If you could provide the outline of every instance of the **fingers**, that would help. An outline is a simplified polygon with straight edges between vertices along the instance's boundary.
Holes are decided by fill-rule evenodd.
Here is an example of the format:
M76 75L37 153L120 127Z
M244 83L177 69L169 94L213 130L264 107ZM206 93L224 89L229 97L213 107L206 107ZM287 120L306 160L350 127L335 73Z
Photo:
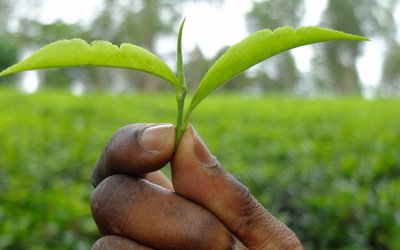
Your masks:
M172 180L175 191L180 195L197 203L210 211L221 220L224 225L250 249L302 249L301 244L293 232L264 209L261 204L256 201L254 197L250 194L249 190L223 169L219 162L210 153L204 143L190 125L182 137L180 144L171 164L172 168Z
M92 196L92 200L91 204L93 216L100 231L104 235L117 235L131 239L133 239L137 242L156 249L229 249L234 241L231 234L219 220L205 209L198 205L183 198L170 190L161 187L141 178L137 178L124 175L113 175L102 181L96 188Z
M114 235L109 235L104 237L103 237L96 241L94 245L92 246L92 250L152 250L152 248L147 247L126 238Z
M93 185L96 186L105 178L114 174L126 174L136 176L143 176L150 172L156 171L164 166L172 157L175 141L175 128L170 124L132 124L124 127L118 130L107 145L97 163L93 172Z

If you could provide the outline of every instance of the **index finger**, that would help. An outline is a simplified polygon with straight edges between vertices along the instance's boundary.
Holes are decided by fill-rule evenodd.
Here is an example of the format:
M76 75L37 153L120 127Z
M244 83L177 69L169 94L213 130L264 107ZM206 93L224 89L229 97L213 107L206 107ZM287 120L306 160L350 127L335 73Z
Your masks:
M175 143L175 129L172 124L144 124L134 124L123 127L118 130L111 139L103 151L100 158L97 162L93 171L92 180L95 187L103 180L109 176L116 174L125 174L138 177L145 177L145 175L160 169L168 163L172 157Z

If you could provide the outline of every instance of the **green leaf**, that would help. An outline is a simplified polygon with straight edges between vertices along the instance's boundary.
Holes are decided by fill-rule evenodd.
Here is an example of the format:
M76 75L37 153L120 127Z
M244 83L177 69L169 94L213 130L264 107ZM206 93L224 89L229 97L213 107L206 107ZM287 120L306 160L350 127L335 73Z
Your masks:
M310 44L335 40L369 40L366 38L320 27L301 27L295 30L291 27L285 26L272 31L268 29L255 32L240 42L228 49L214 64L209 70L201 81L198 88L194 94L187 112L185 120L187 120L193 110L203 99L217 88L223 84L254 65L275 55L293 48L305 45Z
M150 52L140 47L130 44L124 43L119 47L106 41L94 41L91 45L80 39L74 39L70 40L61 40L50 44L40 49L24 60L12 66L0 73L0 77L10 74L30 70L61 67L86 66L100 66L124 68L142 71L155 75L164 79L171 83L178 90L179 86L178 80L173 72L161 59Z

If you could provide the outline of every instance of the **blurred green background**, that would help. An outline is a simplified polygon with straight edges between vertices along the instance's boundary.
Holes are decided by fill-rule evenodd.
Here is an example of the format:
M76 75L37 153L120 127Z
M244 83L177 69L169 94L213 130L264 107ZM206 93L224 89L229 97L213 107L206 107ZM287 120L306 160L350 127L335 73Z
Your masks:
M199 106L191 121L214 153L230 172L247 185L264 206L293 229L304 243L306 249L400 249L400 99L400 34L398 30L400 7L399 1L356 0L352 1L326 0L320 13L321 17L315 24L370 37L373 43L336 42L312 46L309 59L310 69L305 71L301 65L305 60L296 53L282 54L236 78ZM88 249L99 235L90 214L91 170L107 141L118 128L127 124L141 122L175 122L174 93L166 83L141 73L101 68L70 68L15 75L0 78L0 249ZM116 43L129 42L140 45L159 54L169 62L174 62L175 54L166 49L169 39L174 45L177 28L188 6L204 5L219 9L236 1L183 1L131 0L127 1L93 0L93 13L82 22L71 23L59 18L49 23L42 20L46 1L0 0L0 71L47 43L64 38L78 37L89 41L103 39ZM249 32L262 28L275 28L282 25L299 26L314 12L313 1L277 1L253 0L243 16ZM207 56L203 47L197 46L185 52L187 79L192 90L215 58ZM367 51L366 45L380 53L380 61L368 61L370 71L378 71L379 79L374 83L365 79L368 74L359 63ZM79 4L69 1L73 7L79 8Z

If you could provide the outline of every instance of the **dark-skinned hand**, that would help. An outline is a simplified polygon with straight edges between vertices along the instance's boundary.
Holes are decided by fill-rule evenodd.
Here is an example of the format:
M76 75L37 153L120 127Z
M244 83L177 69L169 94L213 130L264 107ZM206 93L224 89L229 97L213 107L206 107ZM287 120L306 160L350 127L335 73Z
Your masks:
M134 124L119 129L107 145L97 163L93 173L93 183L95 187L91 202L93 216L102 236L94 245L93 249L249 249L303 249L301 243L292 231L268 212L250 193L248 189L225 170L215 157L211 155L205 144L193 128L189 126L183 135L178 150L174 154L175 128L168 124ZM160 171L169 161L171 165L172 183Z

